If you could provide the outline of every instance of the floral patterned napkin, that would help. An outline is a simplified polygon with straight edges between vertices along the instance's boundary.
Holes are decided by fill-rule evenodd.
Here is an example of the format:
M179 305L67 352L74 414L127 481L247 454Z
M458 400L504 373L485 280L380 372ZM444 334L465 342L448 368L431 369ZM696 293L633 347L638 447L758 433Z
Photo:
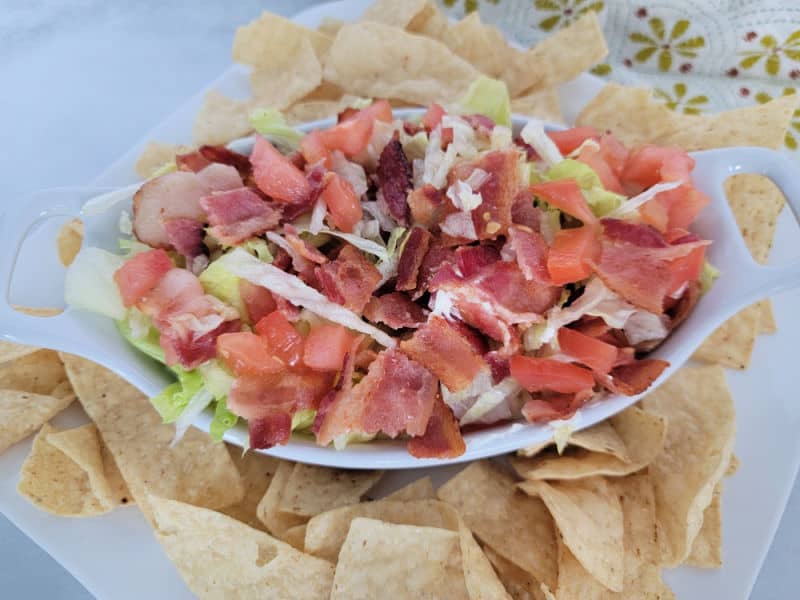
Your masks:
M602 23L610 52L606 62L592 69L595 75L624 84L646 85L652 88L654 95L671 109L688 114L712 113L731 108L766 102L775 97L795 93L800 77L800 2L749 0L662 0L655 2L640 0L438 0L449 14L456 17L478 10L483 20L497 25L520 43L528 45L567 25L589 11L597 12ZM799 109L785 138L786 151L796 151L800 143L800 113Z

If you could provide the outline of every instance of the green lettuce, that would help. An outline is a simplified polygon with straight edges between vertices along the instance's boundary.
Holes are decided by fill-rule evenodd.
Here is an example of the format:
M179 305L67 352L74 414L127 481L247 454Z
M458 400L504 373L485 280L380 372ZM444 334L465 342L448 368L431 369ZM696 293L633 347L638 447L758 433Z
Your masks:
M194 396L204 387L202 375L196 370L187 371L179 367L172 367L179 381L167 386L160 394L150 399L153 405L159 413L165 423L172 423L176 421Z
M269 250L266 240L255 237L247 240L240 246L263 262L272 262L274 258Z
M298 431L309 429L313 425L316 415L316 410L312 409L307 409L296 412L292 417L292 423L291 427L293 431L297 430Z
M165 363L165 357L164 352L159 343L160 337L159 331L152 326L146 316L132 309L127 312L126 318L116 322L118 329L122 335L130 344L143 353L161 363ZM144 335L135 335L133 331L144 330Z
M287 124L283 115L280 111L273 109L265 108L267 109L257 109L252 112L249 117L250 123L257 132L271 141L279 145L293 150L298 147L303 134Z
M236 425L238 421L238 417L227 409L226 399L217 400L214 416L210 425L209 432L213 440L220 442L227 431Z
M706 260L704 263L700 276L701 292L703 294L707 293L711 288L715 280L719 277L721 273L716 267Z
M480 76L472 82L466 94L459 102L461 110L464 114L481 114L490 118L498 125L511 127L511 105L508 90L504 82L484 76Z
M619 194L606 190L596 172L589 166L577 160L571 159L565 159L549 168L545 175L547 179L554 180L573 179L578 183L588 204L596 216L604 216L619 207L626 198Z
M241 314L246 314L244 302L241 297L239 282L240 284L240 279L225 268L219 259L210 263L206 269L198 276L205 292L216 297L226 303L231 305Z

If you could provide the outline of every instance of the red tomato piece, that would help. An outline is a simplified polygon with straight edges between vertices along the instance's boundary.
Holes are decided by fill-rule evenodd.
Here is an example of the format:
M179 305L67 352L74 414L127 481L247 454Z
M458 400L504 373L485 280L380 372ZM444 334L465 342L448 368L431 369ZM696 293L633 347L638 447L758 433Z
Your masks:
M548 390L567 394L593 389L595 382L594 376L590 370L580 366L555 360L515 355L510 358L510 374L522 387L532 392Z
M376 100L371 104L358 112L354 117L373 122L376 120L387 122L391 122L393 119L392 109L390 103L386 100Z
M300 152L308 165L315 165L321 163L325 168L330 168L330 154L328 149L324 144L321 132L318 130L313 130L304 136L300 143Z
M256 323L262 318L276 309L277 305L273 296L266 288L256 285L245 279L240 279L239 284L239 290L241 298L247 313L247 319L249 323Z
M275 310L258 321L255 327L256 333L266 340L268 348L290 366L294 366L299 363L303 354L304 341L302 336L288 320L283 312Z
M169 255L162 249L156 249L137 254L125 262L114 274L114 279L120 292L124 306L129 307L136 303L153 290L165 274L174 267Z
M548 131L547 134L560 150L563 155L569 154L576 149L587 139L599 139L601 133L593 127L574 127L560 131Z
M598 372L606 375L614 366L618 356L618 351L616 347L572 329L561 328L558 333L558 340L561 352L573 358L578 362L583 364Z
M278 373L286 369L285 364L271 352L264 339L250 332L237 332L220 335L217 339L217 355L237 376L248 375L268 375Z
M597 219L588 205L577 182L571 178L562 180L551 181L530 186L531 192L544 200L549 204L578 219L587 224L597 224Z
M667 292L670 295L678 291L687 282L699 280L704 265L706 247L697 247L685 256L669 262L669 269L671 278L671 282Z
M599 150L591 147L586 147L581 150L578 156L577 160L592 168L598 176L604 188L615 193L623 193L622 186L617 176L605 158Z
M277 201L290 204L301 204L307 201L311 193L311 188L304 173L284 156L267 140L261 136L257 135L255 145L250 158L254 171L254 178L257 185L263 192Z
M689 184L685 184L671 190L661 192L639 209L641 217L644 221L662 231L678 228L687 229L699 214L710 202L710 198Z
M443 107L439 104L433 103L428 108L422 118L422 123L426 130L431 131L441 122L442 118L446 113Z
M623 170L629 154L628 149L612 134L604 134L600 139L599 143L600 147L599 153L612 170L616 177L620 177Z
M362 218L363 212L359 199L349 182L336 173L332 173L321 195L327 206L329 215L335 227L345 232L352 232L354 227Z
M594 228L588 226L584 226L579 228L563 229L557 232L549 251L547 262L547 269L554 284L559 285L582 280L588 277L592 273L591 264L596 259L599 252L599 245Z
M303 361L307 367L319 371L337 371L342 369L345 356L350 350L353 342L353 337L342 325L321 325L311 329L306 340L303 355Z
M674 147L660 147L647 145L639 148L631 152L627 160L621 177L624 183L630 183L647 188L662 181L689 181L691 172L694 166L694 161L684 150Z

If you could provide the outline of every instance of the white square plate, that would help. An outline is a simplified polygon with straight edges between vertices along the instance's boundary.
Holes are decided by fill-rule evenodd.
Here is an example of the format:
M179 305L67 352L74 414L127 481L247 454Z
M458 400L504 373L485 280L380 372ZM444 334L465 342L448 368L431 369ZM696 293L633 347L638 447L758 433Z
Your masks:
M723 568L713 572L680 567L666 575L678 598L689 599L725 598L732 600L747 598L778 524L800 463L800 404L796 402L795 340L800 339L800 322L793 309L800 304L800 292L774 298L775 315L780 329L776 335L760 337L756 345L752 366L747 372L729 372L728 379L736 400L739 431L735 450L743 465L735 476L726 480L723 501ZM138 511L124 508L99 518L80 520L56 518L40 512L15 492L20 466L31 444L27 440L0 456L0 511L63 565L97 598L161 598L180 599L193 597L177 575ZM193 117L202 102L205 89L147 134L145 138L90 184L98 186L120 186L137 181L133 166L146 140L189 141ZM603 85L600 81L585 75L561 89L562 106L566 119L572 119ZM322 5L296 16L295 21L313 27L326 15L346 20L357 19L370 0L350 0ZM784 264L800 255L800 240L792 217L785 211L780 220L771 263ZM454 466L423 470L391 472L380 485L379 495L427 473L439 484L462 467ZM242 70L233 66L206 89L215 88L234 97L246 97L249 92ZM63 426L76 425L86 418L77 407L55 420Z

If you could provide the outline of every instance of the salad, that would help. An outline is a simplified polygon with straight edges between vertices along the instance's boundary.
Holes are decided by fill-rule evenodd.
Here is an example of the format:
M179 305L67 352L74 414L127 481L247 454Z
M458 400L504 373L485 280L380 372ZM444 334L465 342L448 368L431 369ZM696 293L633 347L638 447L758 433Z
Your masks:
M258 110L250 117L257 133L250 156L216 145L179 155L136 191L130 215L123 213L121 255L91 248L82 250L67 274L67 302L113 317L129 343L175 371L176 381L151 401L166 422L176 422L178 438L202 410L213 407L212 435L218 439L241 418L247 421L252 448L286 444L293 431L310 433L320 445L342 446L383 436L406 438L409 452L416 457L456 457L465 451L463 431L514 419L537 423L567 419L587 403L610 393L636 395L647 389L668 364L646 356L684 320L715 276L704 256L709 243L690 231L690 224L710 200L691 184L692 158L680 149L650 146L626 149L612 134L585 127L548 132L534 119L514 134L505 84L482 76L457 106L430 105L421 117L397 120L387 100L363 101L341 113L332 128L299 133L274 110Z

